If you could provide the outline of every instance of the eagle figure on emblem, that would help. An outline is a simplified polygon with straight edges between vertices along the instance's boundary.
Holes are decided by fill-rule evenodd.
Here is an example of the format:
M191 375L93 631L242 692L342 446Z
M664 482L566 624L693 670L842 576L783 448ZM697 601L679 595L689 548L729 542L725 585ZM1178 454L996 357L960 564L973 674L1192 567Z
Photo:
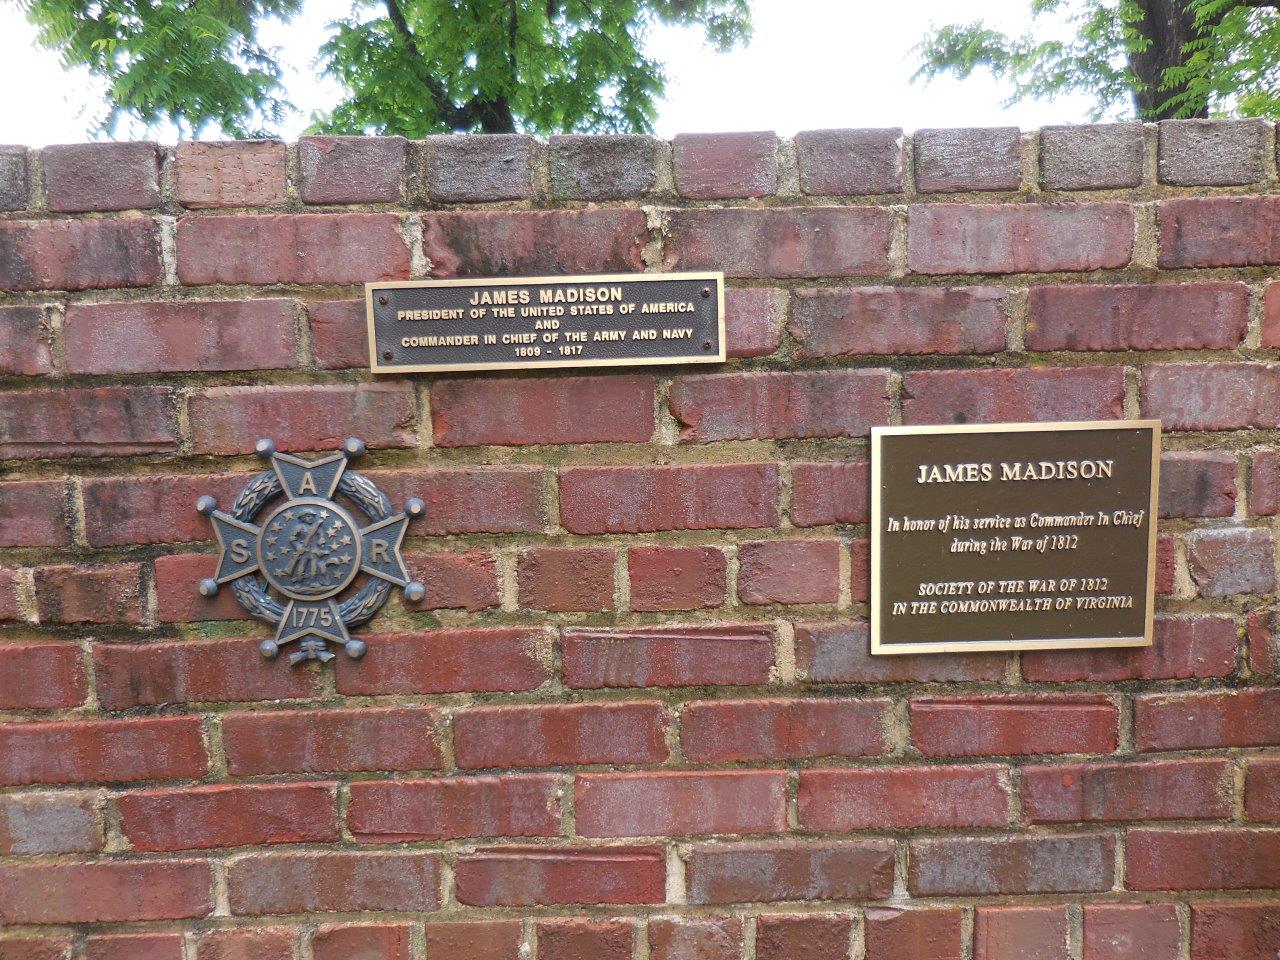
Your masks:
M410 579L401 551L410 520L426 511L422 499L410 498L402 512L394 514L387 496L366 478L346 467L365 452L364 442L349 437L339 452L313 461L278 452L272 440L259 440L255 451L272 466L249 481L228 513L220 510L213 496L200 496L196 511L210 518L221 549L216 575L199 582L199 593L210 599L226 584L251 615L278 626L274 638L261 642L262 655L274 658L284 644L299 642L289 662L334 659L327 645L340 643L351 658L363 656L367 644L351 637L347 629L370 620L386 600L393 585L403 588L406 599L414 603L425 597L425 586ZM365 515L369 523L361 526L351 508Z

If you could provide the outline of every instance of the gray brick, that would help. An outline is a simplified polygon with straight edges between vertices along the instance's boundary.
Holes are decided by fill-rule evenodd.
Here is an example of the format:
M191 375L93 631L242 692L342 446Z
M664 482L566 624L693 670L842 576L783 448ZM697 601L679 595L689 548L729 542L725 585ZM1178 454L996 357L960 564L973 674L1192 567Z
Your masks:
M22 146L0 145L0 210L19 210L26 209L28 205L28 169L26 148Z
M1021 184L1021 163L1019 153L1020 132L1017 127L991 128L923 129L914 135L916 187L922 192L999 191L1017 190Z
M641 198L654 187L660 140L642 135L564 135L550 137L548 144L551 194L558 199L596 201Z
M1046 127L1040 132L1042 185L1047 189L1064 190L1080 190L1136 187L1142 182L1144 131L1142 125L1134 123Z
M1260 119L1230 121L1190 120L1163 121L1159 126L1159 177L1161 182L1181 186L1223 186L1255 183L1264 179L1267 173L1266 157L1270 139L1270 123Z
M901 128L887 129L840 129L804 131L796 135L795 141L801 190L806 194L824 196L843 196L902 193L903 146Z
M428 200L444 202L477 202L527 199L532 196L532 158L535 141L532 137L518 134L491 134L487 135L444 135L428 137L422 144L422 180Z

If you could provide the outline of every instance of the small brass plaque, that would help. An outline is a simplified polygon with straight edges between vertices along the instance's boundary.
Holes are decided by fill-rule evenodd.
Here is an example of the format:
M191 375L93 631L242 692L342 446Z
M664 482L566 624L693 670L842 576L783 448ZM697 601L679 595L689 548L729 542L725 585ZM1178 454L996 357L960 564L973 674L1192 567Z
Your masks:
M873 654L1146 646L1152 641L1160 444L1159 420L872 428L872 477L870 622Z
M391 373L701 363L724 362L725 356L722 272L386 282L365 284L371 369L375 373Z

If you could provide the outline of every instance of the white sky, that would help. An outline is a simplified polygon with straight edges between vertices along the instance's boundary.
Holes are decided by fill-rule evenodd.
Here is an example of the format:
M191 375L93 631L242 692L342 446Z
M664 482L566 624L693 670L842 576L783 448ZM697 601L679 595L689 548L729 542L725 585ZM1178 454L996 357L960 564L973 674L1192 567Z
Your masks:
M1086 122L1089 103L1079 96L1001 107L1006 89L982 74L963 82L947 79L913 85L914 47L930 25L979 19L1014 33L1028 25L1028 0L903 0L897 4L873 0L752 0L755 34L749 45L721 55L704 46L697 33L674 29L659 30L650 38L649 51L666 62L670 80L665 101L660 105L657 134L773 129L785 135L813 128L901 126L909 130L923 127L1016 125L1028 130L1049 123ZM9 92L0 105L0 142L36 146L84 140L101 105L100 95L85 73L63 71L54 53L36 47L33 30L15 4L0 2L0 85ZM288 96L299 108L278 133L292 140L304 131L311 112L335 101L335 86L317 75L312 62L332 20L346 12L350 0L307 0L303 14L287 25L273 24L263 33L265 43L281 48ZM134 129L120 134L173 142L174 131Z

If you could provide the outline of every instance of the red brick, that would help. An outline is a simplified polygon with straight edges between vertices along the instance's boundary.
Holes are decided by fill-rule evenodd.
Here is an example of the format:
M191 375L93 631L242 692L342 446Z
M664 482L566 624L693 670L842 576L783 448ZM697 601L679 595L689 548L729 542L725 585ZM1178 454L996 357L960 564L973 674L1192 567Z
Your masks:
M795 625L796 665L810 683L892 683L915 682L996 681L1003 679L1006 657L1001 654L965 654L885 656L870 656L868 625L863 621L843 623L803 623Z
M1157 536L1157 545L1155 587L1157 595L1166 596L1173 594L1175 590L1176 550L1174 537L1167 535Z
M758 960L845 960L849 955L853 926L852 918L845 916L806 914L798 916L760 916L757 922L755 942L755 955Z
M1163 454L1161 458L1160 483L1160 517L1221 517L1234 515L1236 498L1237 462L1234 455L1227 452L1181 451Z
M966 896L1098 892L1112 889L1115 854L1115 838L1108 834L1077 833L1068 835L1049 835L911 839L908 887L913 896Z
M1280 283L1272 282L1266 286L1264 298L1264 311L1261 328L1261 346L1273 348L1280 345Z
M716 685L754 685L767 683L774 662L775 628L766 624L723 624L623 629L574 628L563 631L561 639L564 683L577 688L634 687L670 687Z
M512 533L541 531L546 521L541 503L542 471L539 467L517 466L474 466L463 469L371 471L365 475L378 484L397 505L412 496L419 496L426 504L426 511L413 525L415 534L421 536L463 533Z
M434 441L440 447L483 445L521 445L606 442L647 443L654 433L654 376L611 375L607 376L482 379L445 379L432 383L430 400Z
M433 708L405 708L308 711L272 711L227 713L222 716L222 732L228 772L234 776L341 771L425 770L439 768L443 763L438 741L442 719Z
M193 452L229 455L251 453L257 440L271 433L281 450L324 451L338 447L347 436L357 435L371 447L412 447L418 444L413 427L417 414L412 384L401 382L383 382L374 384L290 386L249 386L205 388L193 394L189 403Z
M306 204L394 203L401 199L406 163L407 142L402 137L312 136L300 138L297 145L301 180L298 187L299 196Z
M311 956L316 960L409 960L411 928L408 924L379 923L373 924L320 926L310 940ZM432 960L438 955L432 953Z
M374 634L363 637L374 654L357 660L344 659L336 662L337 690L344 695L371 696L417 693L498 692L534 690L552 677L543 652L549 644L540 630L522 628L489 629L434 629L418 633Z
M569 547L538 547L521 551L517 560L519 603L522 608L555 611L606 611L614 608L614 568L616 553L613 549Z
M424 254L430 262L433 277L477 277L523 275L552 275L611 272L638 272L644 269L642 250L649 238L645 213L637 208L545 211L479 211L427 213L422 216Z
M679 547L650 546L631 548L628 552L628 572L630 587L630 608L639 611L673 611L717 607L725 604L727 585L727 561L723 552L717 547Z
M1251 761L1247 768L1244 790L1246 818L1252 821L1270 823L1280 823L1280 759L1257 758Z
M156 616L161 623L213 620L249 620L249 614L241 607L230 589L223 589L213 598L204 598L195 587L201 579L214 576L218 565L218 556L214 554L180 554L157 557L155 561Z
M596 135L570 134L549 136L547 143L551 195L557 198L593 201L641 198L652 189L656 178L656 167L663 144L654 137L628 134Z
M778 525L778 468L772 463L669 466L570 467L559 470L561 523L567 531L577 534L772 527Z
M310 329L312 351L319 366L326 369L338 369L367 366L370 362L367 335L365 304L363 300L308 301L306 308Z
M116 564L111 566L89 567L74 565L35 568L34 577L37 613L41 622L46 624L61 623L139 624L143 616L139 564Z
M61 388L55 391L29 390L8 392L0 396L0 458L133 456L176 451L178 444L172 392L164 387L125 387Z
M1219 362L1198 364L1155 364L1144 367L1141 394L1142 415L1161 419L1166 430L1204 430L1209 431L1254 428L1273 429L1280 425L1280 368L1268 364Z
M440 863L436 854L417 852L330 851L319 853L281 853L249 854L228 861L226 869L230 909L233 915L257 915L319 912L430 911L439 906Z
M908 216L908 265L912 272L924 274L991 274L1078 271L1123 267L1130 262L1133 243L1133 212L1126 204L1012 204L1008 205L930 204L913 207Z
M665 741L665 713L662 704L651 701L460 708L452 718L457 765L463 769L601 764L661 763L669 755Z
M1245 688L1231 691L1201 691L1184 693L1139 695L1135 700L1135 740L1137 748L1143 751L1231 747L1272 746L1280 744L1280 688Z
M85 960L183 960L183 937L181 933L141 933L137 934L110 934L90 936L85 942L84 951Z
M742 923L737 917L652 917L648 924L648 956L653 960L738 960L742 947Z
M1266 450L1252 454L1250 470L1249 511L1252 515L1267 516L1274 516L1280 507L1280 460L1276 450Z
M1116 749L1118 716L1116 705L1102 696L1031 695L1017 696L980 696L913 700L909 705L912 743L926 756L1032 755L1062 753L1110 753Z
M738 597L743 604L765 604L834 603L839 600L840 582L840 543L834 539L767 541L746 542L739 546Z
M1228 677L1234 670L1238 643L1235 622L1230 617L1209 615L1191 616L1158 615L1155 619L1154 642L1149 647L1103 650L1050 651L1023 652L1021 660L1022 674L1026 680L1052 682L1075 681L1111 681Z
M801 207L795 208L676 209L669 214L665 267L672 270L720 269L731 277L772 278L888 276L891 217L889 209L866 207Z
M777 156L777 137L772 131L716 134L679 134L672 140L674 173L677 192L682 196L695 199L753 198L771 195L777 191L779 179Z
M837 196L902 193L903 135L901 128L886 129L834 129L799 132L794 139L801 188L805 194Z
M208 769L199 716L150 718L12 724L0 726L0 784L120 782L160 779L192 779L204 776Z
M444 134L425 138L420 145L422 160L420 174L425 194L432 201L450 203L529 199L533 195L532 162L536 141L528 135L510 134L467 136Z
M67 960L71 954L73 943L70 937L26 937L18 936L0 939L0 960Z
M208 931L199 935L196 940L196 960L293 960L295 933L291 928L228 928Z
M870 544L868 538L854 538L849 542L851 574L850 590L851 594L850 599L855 603L868 603L870 586Z
M522 937L521 922L517 919L498 919L474 922L456 922L428 923L424 929L428 960L519 960Z
M361 843L399 843L417 840L499 837L555 837L561 832L560 779L555 775L459 777L389 782L370 781L351 784L347 824L352 836Z
M1030 766L1022 770L1021 803L1024 818L1030 823L1062 823L1104 821L1226 819L1232 814L1230 771L1225 759L1188 760L1106 764L1074 764Z
M0 568L0 622L14 622L24 619L25 615L20 606L18 595L17 575L15 570Z
M1248 325L1249 291L1243 283L1209 283L1096 286L1081 285L1032 287L1029 294L1029 313L1025 338L1026 349L1038 351L1062 350L1079 351L1230 349L1242 343Z
M724 291L725 333L727 356L731 358L746 358L769 355L777 351L780 341L780 321L779 292L766 288L733 288Z
M49 209L54 212L110 211L155 208L161 201L159 186L160 157L156 144L147 142L97 142L45 147L41 152L46 197Z
M1202 596L1218 597L1249 593L1269 593L1275 587L1275 546L1269 528L1236 529L1198 530L1186 538L1186 558L1191 577Z
M786 771L729 770L725 771L633 773L625 774L578 774L575 786L575 815L577 831L583 837L684 836L711 834L758 834L781 833L786 830Z
M86 477L80 483L85 510L85 534L89 544L95 547L213 540L213 524L195 510L195 502L201 495L213 495L224 509L228 509L253 474L212 474Z
M801 527L866 523L869 515L869 464L865 461L835 462L800 462L792 462L791 518L794 525Z
M102 829L94 809L94 794L59 792L10 794L0 797L0 855L86 853L98 850L102 847Z
M295 284L308 285L351 284L408 277L410 266L409 247L400 232L400 220L396 215L376 213L321 214L201 217L180 219L177 228L177 277L182 284Z
M496 607L499 603L496 562L493 554L484 548L461 552L439 551L406 553L405 560L413 579L426 585L427 591L423 600L416 604L405 601L406 607L413 610L460 609L475 611Z
M0 482L0 545L8 547L51 546L64 546L70 543L70 530L65 503L67 492L66 480L7 481Z
M787 330L797 341L797 359L851 355L996 353L1006 348L1004 290L992 287L926 288L861 287L857 288L801 288L792 292Z
M1020 130L1016 127L919 129L913 135L916 185L919 192L1016 191L1021 185Z
M864 935L866 960L961 960L964 956L962 927L964 912L958 908L924 909L870 908L866 911Z
M1129 831L1126 844L1126 887L1140 891L1246 889L1269 889L1280 886L1280 832L1250 830L1220 827L1201 831L1133 829Z
M208 915L213 909L211 868L206 861L170 860L145 862L55 862L0 865L0 921L11 924L55 924L100 923L195 918Z
M1070 931L1070 921L1067 907L1058 905L1044 906L1002 906L978 907L975 912L973 960L1070 960L1068 941Z
M286 148L283 142L266 140L214 142L182 141L176 147L174 169L176 198L181 205L191 208L247 207L279 205L286 201Z
M1163 201L1158 204L1159 248L1158 264L1163 268L1266 265L1280 262L1280 247L1276 247L1277 225L1280 221L1280 197L1215 197L1211 198L1182 198Z
M46 310L41 306L0 306L0 373L30 376L44 375L53 372L53 363L50 350L51 322Z
M681 714L681 744L687 761L706 763L805 758L873 756L885 750L884 729L890 704L886 698L858 700L772 699L733 701L697 701L686 706Z
M539 920L536 925L539 960L630 960L634 951L635 929L631 921L626 919L596 920L584 918Z
M455 868L457 902L470 906L519 906L573 904L657 904L665 900L665 852L659 847L611 847L569 848L505 846L482 849L460 855Z
M797 372L757 372L693 375L677 377L670 388L670 411L681 426L681 443L700 443L723 440L804 438L866 435L871 426L888 424L890 415L888 374L883 370L825 370Z
M1248 901L1228 903L1193 903L1191 910L1191 960L1269 960L1280 952L1280 907L1272 903L1253 903Z
M148 217L123 219L49 220L36 222L0 221L0 248L6 252L0 263L0 288L10 291L101 289L119 287L145 287L159 282L164 274L160 254L159 232L156 222Z
M1009 823L1010 784L1005 769L997 766L945 766L937 767L885 767L801 770L797 802L799 824L806 830L829 831L969 827L1002 827Z
M1251 673L1258 676L1266 676L1276 674L1280 665L1280 651L1277 647L1277 641L1272 614L1260 611L1249 614L1246 620L1246 634L1248 649L1249 668Z
M116 799L121 831L134 851L166 851L305 842L336 842L339 838L334 784L319 783L304 784L223 785L131 792Z
M87 691L87 682L83 668L81 650L73 643L52 643L54 644L0 645L0 709L51 709L76 706L84 702Z
M838 843L792 842L694 846L688 859L688 899L692 904L725 904L746 902L881 899L892 894L896 844L890 839L872 839Z
M1117 419L1123 417L1124 371L1119 367L1076 367L929 371L909 372L903 376L903 423L915 424Z
M63 331L67 368L70 373L121 374L179 371L211 371L276 369L296 366L296 324L293 301L284 299L252 301L210 301L74 304L67 309Z

